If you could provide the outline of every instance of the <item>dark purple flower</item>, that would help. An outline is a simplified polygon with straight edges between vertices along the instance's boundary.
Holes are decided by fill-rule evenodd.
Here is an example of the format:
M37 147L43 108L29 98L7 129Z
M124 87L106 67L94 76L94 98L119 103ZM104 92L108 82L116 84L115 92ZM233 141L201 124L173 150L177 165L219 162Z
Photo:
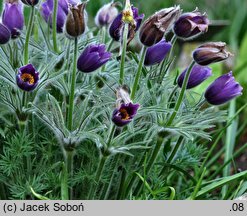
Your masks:
M112 3L109 3L100 8L96 15L95 20L95 22L98 27L107 26L112 23L112 22L116 17L118 15L118 11L116 7L115 8L116 3L110 2Z
M201 14L197 9L192 12L182 14L179 18L175 23L173 28L176 35L179 37L186 39L195 37L201 34L201 33L205 33L208 29L209 21L206 15L207 14Z
M190 89L195 87L202 83L205 80L212 75L212 69L208 67L204 66L196 65L194 65L191 72L186 89ZM182 72L178 78L178 80L177 82L179 87L181 88L184 80L184 78L188 68Z
M11 34L11 36L13 39L18 37L19 35L20 37L20 32L23 28L24 24L23 7L22 3L18 3L18 1L14 1L13 3L5 3L5 7L3 12L2 19L3 24L10 30Z
M112 120L114 123L116 125L120 127L124 126L131 122L136 114L137 114L137 110L138 110L140 105L139 104L135 104L129 103L127 104L121 104L120 108L115 109L113 112L112 116Z
M122 20L123 14L121 13L119 14L118 14L116 18L115 18L110 26L109 31L110 35L115 41L119 41L122 33L124 31L122 31L124 24L124 22ZM133 13L133 17L135 21L134 33L135 32L137 32L140 27L142 21L144 17L144 14L139 15L138 12L138 8L136 8L132 6L131 8ZM131 25L129 25L129 33L128 38L132 37L132 33L130 29L132 29Z
M193 57L196 63L197 63L204 66L212 63L222 61L228 58L231 54L230 52L226 51L225 46L226 48L226 44L223 42L208 42L210 43L206 43L198 47L193 53Z
M21 0L23 3L29 6L34 6L38 4L39 0Z
M16 76L16 81L19 88L25 91L31 91L37 87L39 79L39 74L33 66L31 63L20 68L17 75Z
M173 45L169 42L167 42L163 39L158 43L148 48L146 54L144 63L146 66L150 66L156 64L157 64L163 61L167 54L170 50L172 46Z
M82 53L78 59L77 64L77 69L81 71L87 73L94 71L103 65L111 58L111 54L110 52L106 52L106 48L104 44L101 44L97 45L90 45L87 47L85 49Z
M58 0L57 19L57 24L56 22L57 27L57 31L58 33L62 33L63 31L63 27L65 23L66 18L68 13L68 4L75 5L80 2L79 1L79 0ZM53 4L53 0L46 0L45 2L41 4L41 14L42 16L52 29Z
M165 33L169 31L173 24L177 19L181 12L179 5L174 7L166 8L159 11L154 14L147 19L143 24L140 30L140 32L139 37L141 42L146 46L152 46L157 43L163 38Z
M242 93L243 88L242 87L238 82L236 82L231 72L228 73L223 75L216 79L207 89L205 93L205 97L208 103L212 104L213 105L220 105L225 103L237 96L241 95Z
M11 33L8 28L4 25L0 23L0 44L4 44L8 43L9 39L10 41Z

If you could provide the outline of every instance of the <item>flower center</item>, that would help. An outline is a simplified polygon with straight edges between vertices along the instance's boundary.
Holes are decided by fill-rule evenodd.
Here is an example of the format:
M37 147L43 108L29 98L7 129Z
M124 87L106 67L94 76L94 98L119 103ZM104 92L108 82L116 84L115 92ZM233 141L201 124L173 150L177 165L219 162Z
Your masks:
M34 84L35 81L33 76L30 74L25 73L21 75L21 78L24 82L28 82L30 84Z
M122 12L122 21L126 23L133 23L134 21L133 15L132 11L128 10L126 10Z
M130 118L129 114L128 114L127 110L122 108L122 109L119 110L121 115L121 119L124 120L129 120Z

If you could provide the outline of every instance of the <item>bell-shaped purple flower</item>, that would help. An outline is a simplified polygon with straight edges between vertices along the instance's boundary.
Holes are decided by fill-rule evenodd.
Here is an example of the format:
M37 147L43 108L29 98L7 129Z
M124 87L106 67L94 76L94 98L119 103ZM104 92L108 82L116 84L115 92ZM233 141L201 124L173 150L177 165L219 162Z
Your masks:
M131 122L137 113L138 108L139 110L140 105L138 104L132 104L131 102L127 104L121 104L120 107L114 110L112 116L112 120L114 123L116 125L120 127L124 126Z
M87 47L85 49L79 57L77 62L77 66L78 70L79 70L86 73L92 72L94 71L106 63L111 57L111 53L106 51L106 48L104 44L101 44L97 45L90 45Z
M204 66L196 65L194 65L191 72L186 89L190 89L195 87L202 83L205 80L212 75L212 69L208 67ZM184 78L188 68L182 72L178 78L177 84L181 89L184 79Z
M169 42L167 42L163 39L158 43L148 48L146 54L144 62L145 65L148 66L154 65L159 63L163 61L166 56L169 52L172 46L173 45Z
M11 33L8 28L4 25L0 23L0 44L4 44L8 43L9 39L10 41Z
M110 26L109 31L110 35L115 41L119 41L121 37L122 32L123 34L122 28L123 30L124 22L122 20L123 14L121 13L119 14L118 14L116 18L115 18ZM134 33L135 32L137 32L140 27L142 21L144 17L144 14L139 15L138 12L138 8L136 8L132 6L131 8L133 13L133 17L135 21ZM132 28L129 24L129 33L128 38L132 37L132 33L131 30Z
M107 26L112 23L112 22L116 17L118 15L118 11L116 7L115 8L116 3L110 2L112 3L109 3L100 8L96 15L95 19L95 23L98 27Z
M238 82L236 82L231 72L228 73L223 75L216 79L207 89L205 93L205 97L208 103L212 104L213 105L219 105L223 104L236 97L237 96L241 95L242 93L243 88L242 87Z
M2 17L2 21L5 26L9 29L11 33L11 37L14 39L21 35L20 31L23 29L24 24L23 7L22 3L17 2L19 1L14 1L12 2L6 2Z
M63 31L63 27L65 23L66 18L68 13L68 5L71 4L71 5L75 5L81 1L78 0L58 0L57 19L57 24L56 22L57 27L57 31L58 33L62 33ZM52 29L52 25L53 7L53 0L46 0L45 2L41 4L41 14L42 16Z
M31 91L35 89L38 84L39 80L39 74L33 66L31 63L20 68L16 76L16 81L19 88L25 91Z
M204 66L212 63L219 62L225 60L232 55L231 53L226 50L226 43L222 42L209 42L199 46L199 47L194 50L193 54L193 58L196 63Z
M175 22L173 30L177 37L179 37L185 39L190 39L200 35L200 34L205 33L208 29L209 21L206 15L207 14L202 14L198 11L197 7L193 12L187 13L182 14L176 22Z

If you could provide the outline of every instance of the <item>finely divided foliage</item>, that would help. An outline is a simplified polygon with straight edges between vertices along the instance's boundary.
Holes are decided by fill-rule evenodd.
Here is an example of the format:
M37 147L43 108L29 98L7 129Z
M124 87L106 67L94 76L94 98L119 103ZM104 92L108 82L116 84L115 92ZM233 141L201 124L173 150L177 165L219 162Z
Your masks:
M226 130L245 107L241 108L233 117L227 120L227 112L219 106L242 94L242 88L235 80L232 72L220 77L199 95L193 90L215 72L206 65L224 60L231 56L223 42L207 43L198 47L193 53L194 59L180 75L175 63L174 49L177 40L184 40L199 36L207 31L209 23L207 15L196 10L192 12L183 14L179 6L162 9L144 20L144 16L127 0L121 10L119 4L111 2L99 9L95 21L98 29L87 27L87 4L93 3L67 0L25 1L7 1L4 5L3 22L0 26L0 105L0 199L7 199L200 199L209 199L222 198L218 188L229 184L224 199L231 199L245 191L240 185L236 193L235 188L247 176L245 171L222 178L221 170L214 170L212 161L219 159L215 149ZM129 50L132 40L138 40L141 51L133 52ZM23 7L27 7L31 12L24 29ZM20 19L15 19L11 15L16 8ZM166 34L173 31L172 39Z

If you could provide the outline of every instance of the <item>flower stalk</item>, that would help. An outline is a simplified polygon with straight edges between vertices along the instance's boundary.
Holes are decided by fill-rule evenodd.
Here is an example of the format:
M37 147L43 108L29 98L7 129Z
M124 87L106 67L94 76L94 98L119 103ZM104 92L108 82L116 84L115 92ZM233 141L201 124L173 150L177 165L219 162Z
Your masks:
M67 126L70 131L72 130L73 115L74 105L75 88L76 80L77 62L77 57L78 41L77 36L74 40L74 52L73 67L71 79L71 86L69 100L69 107L68 122L68 126Z
M52 23L52 33L53 43L53 47L55 52L58 53L57 38L57 16L58 4L58 0L54 0L53 12Z
M28 47L29 49L29 42L33 26L35 11L35 10L34 6L31 6L31 11L29 20L27 28L27 32L25 41L24 50L24 60L23 58L24 65L28 64L29 58Z
M126 53L127 48L128 32L128 25L130 24L126 23L124 26L123 38L122 47L121 59L120 68L120 75L119 84L122 85L123 85L124 81L124 72L125 66L124 68L125 63Z
M142 69L146 53L147 49L147 47L143 46L141 53L141 57L139 63L137 73L135 77L134 83L132 88L131 95L131 100L134 100L135 96L138 86L140 78L142 73Z

